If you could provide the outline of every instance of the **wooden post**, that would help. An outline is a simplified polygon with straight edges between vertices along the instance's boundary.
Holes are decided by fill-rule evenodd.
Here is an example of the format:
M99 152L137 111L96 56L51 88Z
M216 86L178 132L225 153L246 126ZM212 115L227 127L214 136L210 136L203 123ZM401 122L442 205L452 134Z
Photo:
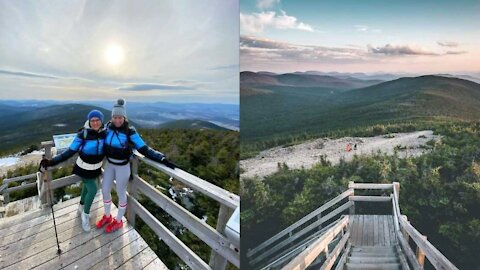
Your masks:
M43 147L44 145L45 151L45 157L46 159L50 159L52 158L52 154L51 150L53 143L50 141L46 141L48 142L42 142ZM47 181L51 181L52 179L52 173L51 171L47 171L41 175L41 180L40 182L41 184L39 188L41 190L44 184L45 184L43 180L44 180L44 176L43 174L47 173L46 179ZM54 203L53 202L49 202L50 200L50 194L47 194L48 191L46 191L41 198L39 198L42 204L50 203ZM53 191L51 191L52 195L52 199L53 197Z
M233 209L231 209L224 205L221 205L220 208L218 216L216 230L221 234L225 236L224 231L226 224L233 213ZM210 258L209 266L213 269L218 270L222 270L226 269L227 264L227 260L212 250L212 252Z
M355 203L354 201L352 205L349 209L349 215L354 215L355 213ZM350 181L348 187L349 189L353 189L352 190L353 191L351 195L349 195L349 197L350 199L350 196L354 196L354 188L353 188L354 182L352 181Z
M3 195L4 200L3 201L4 204L8 204L9 202L9 192L4 192Z
M423 268L425 260L425 254L417 245L417 249L416 254L417 260L420 266ZM426 235L421 237L426 241L427 239Z
M397 198L400 199L399 197L400 187L400 183L398 182L394 182L393 185L395 186L397 193Z
M4 205L4 196L0 195L0 218L3 218L5 210Z
M321 220L322 215L321 211L317 216L317 220ZM321 229L322 229L322 224L320 224L318 228Z
M134 198L137 198L137 189L135 185L135 179L138 175L138 158L136 157L131 160L131 178L128 183L128 187L127 187L129 195L130 195ZM131 203L129 201L128 204L126 211L126 217L129 223L134 227L135 227L135 218L136 216L133 207L130 207Z
M404 237L408 244L409 240L409 234L407 232L403 227L402 229L402 233ZM402 215L401 218L404 218L407 222L411 223L408 220L407 216L406 215Z

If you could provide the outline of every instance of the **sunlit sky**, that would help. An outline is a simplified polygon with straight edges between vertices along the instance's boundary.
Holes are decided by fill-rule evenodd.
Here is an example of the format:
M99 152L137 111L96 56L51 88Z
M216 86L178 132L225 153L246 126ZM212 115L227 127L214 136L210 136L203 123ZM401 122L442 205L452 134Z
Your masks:
M323 71L364 72L453 73L472 73L480 75L480 1L445 1L427 0L423 1L345 0L340 1L328 0L323 1L293 0L241 0L240 5L240 51L240 70L284 72L314 70Z
M239 0L218 0L196 1L181 0L145 1L42 1L0 1L0 99L49 99L72 100L113 100L120 97L135 101L193 102L238 103L239 49Z

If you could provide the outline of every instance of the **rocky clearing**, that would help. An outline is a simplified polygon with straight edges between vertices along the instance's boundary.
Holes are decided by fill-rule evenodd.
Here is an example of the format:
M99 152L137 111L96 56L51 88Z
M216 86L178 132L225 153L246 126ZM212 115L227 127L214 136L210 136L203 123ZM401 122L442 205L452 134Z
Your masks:
M278 163L285 163L289 168L296 169L303 168L310 168L321 160L321 156L325 156L327 160L336 165L342 158L348 161L352 160L354 155L370 155L379 151L391 155L394 153L396 147L400 157L408 157L421 155L428 151L428 148L424 147L428 141L435 140L440 140L441 136L433 134L432 130L425 130L408 133L395 133L371 137L346 137L334 140L326 138L322 138L296 145L287 147L277 147L263 151L256 157L240 161L240 164L243 171L240 178L246 178L257 177L262 178L277 171ZM352 150L347 152L347 144L351 145ZM355 142L358 149L354 150Z

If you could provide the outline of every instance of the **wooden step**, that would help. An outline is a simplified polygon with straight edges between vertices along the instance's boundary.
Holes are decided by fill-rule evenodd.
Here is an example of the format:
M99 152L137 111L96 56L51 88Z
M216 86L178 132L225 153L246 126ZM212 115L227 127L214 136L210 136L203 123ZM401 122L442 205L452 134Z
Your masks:
M396 247L394 246L355 246L357 247L352 247L352 251L367 251L365 252L372 251L384 251L388 250L391 251L395 251L396 249Z
M393 252L353 252L353 250L350 254L351 257L397 257L397 253Z
M396 257L350 257L347 259L349 263L399 263L399 259Z
M400 264L396 263L369 263L361 264L351 263L347 263L346 266L346 270L401 270L401 268Z

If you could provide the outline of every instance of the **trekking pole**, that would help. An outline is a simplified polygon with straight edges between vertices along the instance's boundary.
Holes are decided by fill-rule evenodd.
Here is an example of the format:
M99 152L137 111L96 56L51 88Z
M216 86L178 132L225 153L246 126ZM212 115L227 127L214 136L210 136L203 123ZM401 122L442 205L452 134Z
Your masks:
M43 179L45 184L46 181L47 185L47 191L49 195L50 201L50 206L53 219L55 233L57 245L57 253L59 256L62 252L62 250L60 248L58 236L56 227L56 223L55 218L53 206L53 197L51 192L50 181L48 181L47 171L46 170L43 174Z

